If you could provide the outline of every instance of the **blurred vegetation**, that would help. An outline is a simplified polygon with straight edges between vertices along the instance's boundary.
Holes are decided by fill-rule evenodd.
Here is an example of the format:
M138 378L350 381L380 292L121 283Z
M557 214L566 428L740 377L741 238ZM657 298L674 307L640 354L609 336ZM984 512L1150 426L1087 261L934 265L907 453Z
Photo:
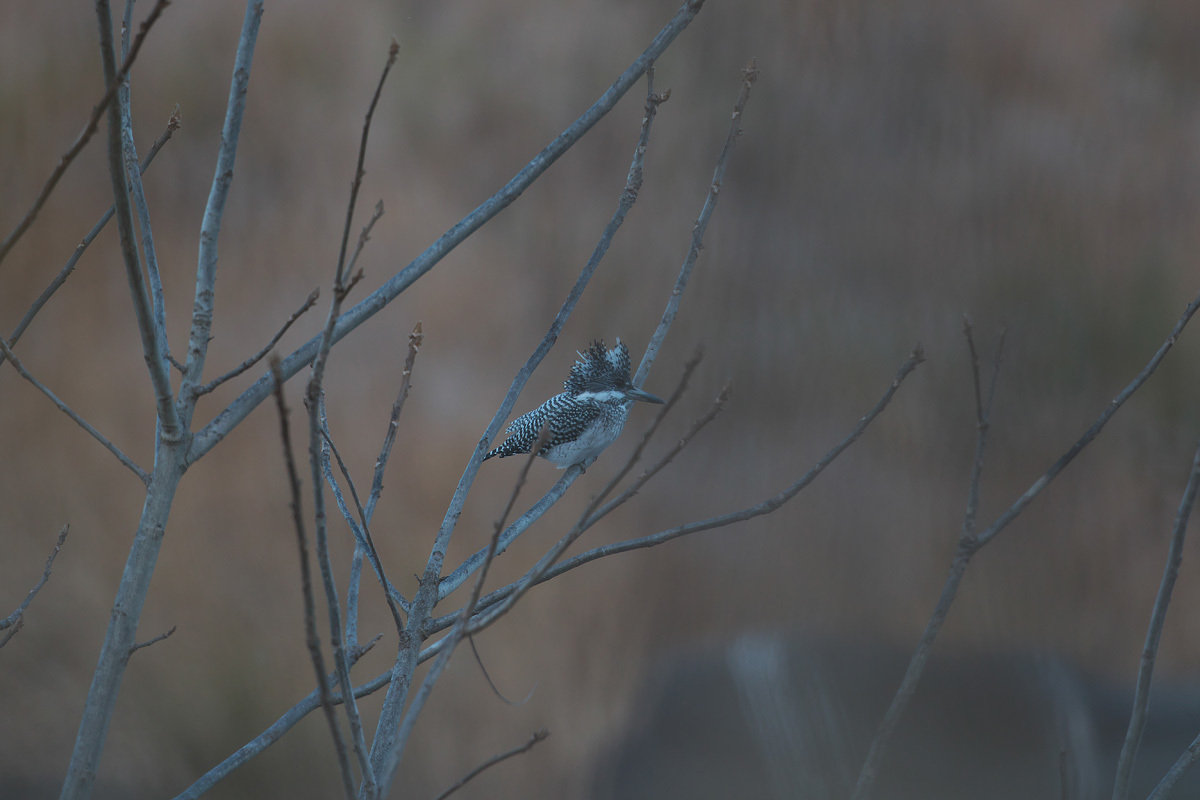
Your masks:
M925 0L713 0L657 67L657 87L673 90L654 127L643 195L567 329L517 406L524 411L558 388L578 348L597 335L645 346L684 255L746 60L755 55L762 71L693 284L647 388L664 394L698 341L709 351L662 443L681 432L731 377L735 401L669 470L586 541L615 540L758 501L804 472L878 397L912 346L922 341L929 359L867 435L804 494L771 517L588 567L538 591L477 644L501 689L531 702L511 709L494 699L469 657L457 658L429 704L401 773L413 797L431 796L481 760L549 726L548 742L463 790L461 797L578 796L598 747L621 724L631 688L648 662L680 645L768 626L853 631L912 644L936 598L959 528L975 434L961 317L971 314L983 352L1008 328L980 518L989 521L1066 449L1149 359L1195 292L1200 178L1195 136L1200 116L1200 12L1184 0L1034 2ZM242 361L332 272L363 114L393 33L403 46L374 123L362 208L382 197L387 210L363 256L362 298L497 188L601 93L675 9L677 2L362 2L349 7L301 0L266 10L223 237L211 375ZM419 319L427 333L373 532L393 577L417 572L467 456L518 367L548 325L618 200L642 113L638 90L505 213L334 351L328 381L331 427L361 486L366 486L396 387L407 334ZM97 784L111 796L171 796L273 721L309 689L294 549L274 417L262 408L185 477L140 630L145 639L177 623L177 635L132 659ZM944 643L1048 647L1114 679L1132 677L1198 426L1197 332L1190 329L1155 377L1092 447L973 565ZM143 494L135 480L9 368L0 369L0 611L23 598L64 521L73 529L53 575L0 660L0 796L37 796L57 792ZM143 151L179 103L184 124L146 176L175 352L184 349L200 218L212 172L242 8L231 0L173 4L148 40L133 76L133 109ZM150 464L153 408L113 230L105 231L17 348L30 370L143 465ZM17 221L102 90L94 18L46 4L3 4L0 19L0 228ZM1 270L0 330L9 331L108 204L109 181L98 141L90 145ZM212 793L214 797L330 797L338 783L323 724L315 716ZM1163 668L1184 679L1200 670L1200 582L1190 544L1166 631ZM631 434L582 479L576 495L496 564L497 586L546 546L633 443ZM489 461L460 523L451 559L480 547L517 470ZM365 588L364 634L392 628L377 589ZM201 425L256 377L256 371L211 396L196 415ZM355 670L364 679L389 667L394 633ZM314 312L282 341L297 346L321 325ZM538 466L528 498L558 477Z

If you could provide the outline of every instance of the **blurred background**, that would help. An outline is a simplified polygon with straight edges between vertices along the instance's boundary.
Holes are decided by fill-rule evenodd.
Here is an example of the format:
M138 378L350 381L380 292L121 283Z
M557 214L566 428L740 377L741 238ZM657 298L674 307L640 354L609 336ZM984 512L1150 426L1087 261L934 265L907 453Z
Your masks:
M735 396L724 414L634 500L586 535L584 546L619 540L756 503L796 480L873 405L918 341L928 357L865 436L807 490L772 516L595 563L538 589L476 644L499 689L525 705L496 700L469 654L461 650L431 698L401 769L407 797L431 797L477 763L548 726L550 740L464 789L460 797L581 796L597 754L624 726L640 676L659 658L755 630L849 632L912 647L937 597L958 534L974 446L974 408L961 316L970 314L985 359L1008 328L979 517L986 525L1068 448L1153 354L1199 287L1193 258L1200 236L1200 7L1185 0L1068 0L1061 3L931 0L712 1L657 65L656 88L673 90L654 125L641 197L560 339L517 403L521 413L555 392L590 339L623 337L638 358L666 303L724 138L743 67L752 55L762 69L691 286L646 388L665 397L698 343L708 354L647 457L656 458L732 379ZM677 9L677 1L365 2L343 5L298 0L268 5L257 46L233 189L225 216L209 378L257 350L317 285L323 300L281 342L286 353L316 333L324 317L364 112L394 34L402 48L375 117L356 232L378 198L387 209L359 263L367 273L351 300L363 298L493 192L599 96ZM515 373L546 330L616 205L643 114L641 85L519 200L333 351L327 384L332 433L365 492L398 383L408 333L419 320L426 334L372 531L393 580L410 594L459 474ZM265 404L184 477L138 635L143 640L176 625L176 635L131 660L104 755L98 795L171 797L263 729L312 688L276 414ZM973 564L940 647L1046 648L1110 680L1131 680L1198 432L1198 331L1188 330L1159 371L1086 452ZM15 607L36 580L61 524L72 532L21 632L0 654L0 796L50 796L58 791L144 493L139 481L6 365L0 371L0 613ZM170 6L133 68L133 109L142 154L179 104L183 126L145 175L175 354L184 353L201 214L208 194L244 5L216 0ZM147 469L152 461L153 403L111 224L16 347L28 369ZM0 4L0 230L15 225L103 91L93 12L47 4ZM70 170L0 273L0 331L7 335L111 200L100 136ZM315 714L219 787L211 797L333 797L339 785L325 721ZM652 412L636 407L625 436L576 485L571 495L496 563L491 585L510 581L559 536L630 451ZM1186 681L1200 672L1200 577L1190 543L1161 651L1162 674ZM449 564L483 545L520 465L488 461L457 527ZM385 638L354 670L363 681L390 667L397 642L377 587L364 582L363 634ZM195 415L198 429L263 372L259 367L206 398ZM539 462L521 502L529 503L560 474ZM351 536L333 523L340 588L345 586ZM372 729L381 694L363 702ZM286 387L298 414L302 380Z

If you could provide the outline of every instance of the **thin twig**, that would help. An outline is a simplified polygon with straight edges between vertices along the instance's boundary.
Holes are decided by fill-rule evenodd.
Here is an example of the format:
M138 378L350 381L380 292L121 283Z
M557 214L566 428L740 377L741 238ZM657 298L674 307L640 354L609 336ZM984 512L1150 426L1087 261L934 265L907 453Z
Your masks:
M322 467L326 481L337 496L339 506L356 537L356 542L361 546L365 546L372 566L383 589L385 597L394 619L398 634L402 634L404 625L397 602L394 598L398 598L401 605L407 606L407 602L386 576L369 529L365 513L349 470L332 439L329 430L323 400L321 406L321 431L324 441L322 452ZM357 524L351 515L332 473L332 469L326 448L336 459L343 476L346 481L359 516Z
M384 208L382 200L378 201L370 218L361 231L354 251L345 269L348 274L353 275L344 292L349 293L353 287L363 276L363 272L354 269L359 257L369 240L370 234L374 226L384 213Z
M285 322L268 343L259 351L225 374L206 384L196 387L192 390L194 395L198 396L212 392L218 387L229 380L236 377L252 367L268 354L297 319L314 306L319 297L319 287L312 291L302 306L297 309Z
M1148 627L1139 667L1132 712L1119 759L1112 797L1116 800L1126 800L1129 795L1129 784L1145 725L1153 673L1167 611L1183 558L1183 547L1189 519L1195 504L1200 483L1200 443L1198 443L1188 481L1177 510L1164 571Z
M4 646L14 634L20 630L24 613L37 594L49 579L53 563L64 543L69 531L69 523L61 528L54 546L46 561L43 574L14 612L5 618L0 620L0 632L11 627L14 628L0 640L0 647Z
M631 65L587 111L545 148L496 193L448 230L422 253L369 296L342 315L334 332L335 343L381 310L416 281L436 266L449 252L514 201L558 159L606 115L698 14L703 6L703 0L687 0ZM189 453L189 463L198 460L220 441L271 393L273 380L268 373L247 389L194 436ZM283 360L284 376L291 377L312 362L320 343L320 337L315 337ZM627 205L631 206L634 198L629 196Z
M534 733L528 741L522 745L494 756L470 771L454 784L436 797L435 800L444 800L474 778L487 769L507 759L527 752L540 742L548 738L549 732L545 727Z
M1169 335L1144 368L1110 403L1105 410L1077 442L1065 453L1005 512L992 523L979 537L981 546L987 543L1009 524L1083 449L1091 443L1120 408L1149 378L1154 373L1192 317L1200 307L1200 296L1197 296L1186 308Z
M271 357L270 366L276 377L275 396L291 499L290 506L292 513L299 555L306 638L306 643L315 672L320 700L333 738L347 799L354 800L354 787L344 741L338 727L327 682L325 678L326 672L316 627L314 594L312 584L308 544L304 526L301 496L301 486L294 457L287 418L289 413L284 397L283 386L284 380L280 371L278 357Z
M396 398L392 406L387 428L374 469L371 491L366 504L363 516L365 525L369 525L383 489L383 478L398 429L398 421L411 387L411 378L418 350L423 342L422 324L418 320L408 338L408 349L401 375L401 381ZM362 564L366 549L361 545L357 545L353 554L347 601L347 639L352 642L357 633L359 602L359 588ZM339 501L339 506L350 523L350 517L343 501ZM409 605L404 601L400 603L407 613Z
M150 476L109 440L60 399L49 389L32 376L4 341L0 338L0 351L18 373L48 398L62 411L95 439L136 475L143 484L149 485Z
M164 633L159 634L144 642L135 643L130 649L130 655L139 650L153 645L168 638L176 632L178 626L174 625Z
M759 73L755 59L751 58L746 68L742 70L743 81L732 114L732 122L723 147L717 159L710 187L700 214L693 228L692 241L659 324L652 336L634 377L633 384L638 387L642 386L674 320L693 267L703 246L703 239L717 202L729 160L740 132L740 121L752 87Z
M963 332L968 347L976 414L976 446L962 528L950 571L937 606L910 661L903 679L870 745L855 786L855 798L865 798L869 794L883 753L901 718L914 695L937 636L953 602L971 559L980 546L976 537L975 521L979 502L980 484L991 414L1004 338L1002 333L997 347L991 382L986 403L979 379L979 364L970 321L964 316Z
M349 648L342 631L340 606L329 552L327 519L324 504L324 494L320 485L324 473L331 475L326 448L329 438L321 436L326 430L324 392L319 392L314 403L313 394L316 379L309 383L307 401L309 405L310 463L314 485L316 548L328 615L329 633L339 688L346 694L352 691ZM366 800L373 800L376 796L376 782L368 760L364 731L356 703L352 696L344 707L350 729L352 746L363 777L363 790ZM343 777L350 782L353 777L348 765ZM389 605L398 619L399 615L389 596Z
M14 347L28 326L49 300L73 273L78 262L87 248L100 233L115 214L115 205L110 207L81 241L60 271L47 287L33 302L8 339L8 346ZM152 145L142 162L140 169L143 175L157 154L180 126L180 114L177 105L169 120L166 129ZM0 363L6 357L0 352Z
M58 162L24 217L0 245L0 263L4 259L19 239L30 226L67 169L97 130L101 118L114 98L119 87L132 66L150 29L158 19L171 0L159 0L140 26L139 31L122 63L111 79L106 76L107 86L105 94L93 109L86 125Z
M375 464L371 490L365 509L366 517L368 521L372 518L375 507L382 495L384 474L396 436L398 428L398 421L410 391L412 373L418 351L423 342L422 324L418 321L408 337L408 349L401 375L401 381L396 398L392 406L387 428L381 447L380 454Z
M388 56L366 113L359 148L354 178L352 182L350 198L347 206L346 219L340 248L334 285L338 290L343 287L346 270L346 253L357 197L364 174L365 153L373 116L385 82L390 70L396 61L399 50L399 42L393 37L388 50ZM382 202L377 207L372 223L382 214ZM360 250L370 227L369 224L360 238Z

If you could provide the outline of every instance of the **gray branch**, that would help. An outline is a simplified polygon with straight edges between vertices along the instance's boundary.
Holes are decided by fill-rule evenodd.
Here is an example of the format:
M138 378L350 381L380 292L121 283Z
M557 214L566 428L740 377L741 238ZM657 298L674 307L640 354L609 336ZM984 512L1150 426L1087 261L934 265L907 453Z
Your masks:
M139 257L129 197L130 192L122 143L122 110L119 103L108 106L108 164L114 199L120 246L145 360L154 392L161 442L172 443L180 441L183 436L182 422L175 406L170 380L169 365L162 344L164 336L157 329ZM106 83L120 82L113 40L111 11L107 0L97 0L96 8L99 25L102 61ZM135 154L132 163L137 164Z
M248 0L237 50L214 176L201 225L195 293L187 355L180 394L185 410L185 421L189 424L196 400L193 388L201 382L213 322L218 246L224 208L232 181L255 47L263 10L263 0ZM285 371L288 378L296 371Z
M1113 800L1127 800L1129 793L1129 784L1145 725L1153 673L1167 611L1183 558L1183 548L1189 519L1195 504L1200 483L1200 443L1198 443L1188 481L1177 511L1163 575L1153 608L1140 661L1131 716L1119 759L1113 793Z
M157 339L158 349L164 359L164 369L169 375L170 351L166 330L165 301L150 220L149 209L142 182L132 124L130 77L126 73L118 91L118 103L121 125L121 145L124 159L126 178L138 217L138 226L141 233L142 250L145 260L154 317L154 329ZM133 0L127 0L121 31L121 51L123 60L128 56L131 20L134 4Z
M115 456L121 464L130 469L144 484L149 485L150 476L109 440L37 379L33 377L4 341L0 339L0 352L20 375L41 392L62 411Z

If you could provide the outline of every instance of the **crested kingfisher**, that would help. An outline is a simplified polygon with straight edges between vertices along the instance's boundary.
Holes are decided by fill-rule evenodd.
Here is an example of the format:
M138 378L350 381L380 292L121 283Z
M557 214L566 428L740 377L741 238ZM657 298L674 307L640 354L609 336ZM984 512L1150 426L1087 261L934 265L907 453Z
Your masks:
M596 340L574 365L561 393L556 395L534 410L517 417L508 427L506 441L485 455L484 460L494 456L505 457L530 452L545 425L550 433L538 455L558 465L559 470L579 463L585 468L618 437L622 430L633 402L638 400L661 404L663 400L632 385L628 347L618 337L615 349L607 350L603 340Z

